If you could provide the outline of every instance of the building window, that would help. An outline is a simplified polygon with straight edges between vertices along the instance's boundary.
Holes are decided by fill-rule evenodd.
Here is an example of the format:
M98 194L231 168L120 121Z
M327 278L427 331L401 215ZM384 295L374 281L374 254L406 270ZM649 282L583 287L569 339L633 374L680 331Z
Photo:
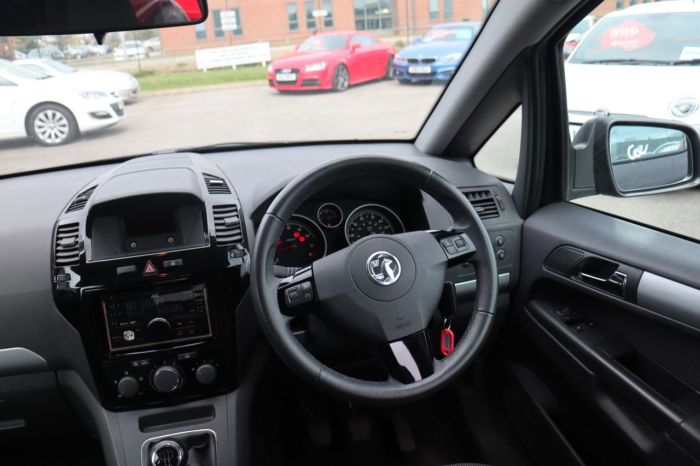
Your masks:
M616 0L616 8L619 9L624 8L624 0Z
M313 15L314 7L314 1L305 1L305 7L306 25L307 29L314 30L317 28L317 24L316 19Z
M327 13L324 19L324 27L328 28L332 28L334 26L333 13L333 4L332 0L323 0L323 8Z
M222 38L225 36L225 32L222 28L221 17L221 10L213 10L214 33L214 38Z
M289 30L292 31L296 31L299 29L298 12L298 8L296 2L292 3L287 3L287 11Z
M439 19L439 7L438 0L430 0L428 1L429 13L429 18L432 22Z
M206 40L207 36L206 23L202 22L202 23L197 24L194 26L196 38L198 40Z
M443 18L446 20L452 20L454 16L453 5L453 0L443 0Z
M358 30L370 30L393 29L394 19L394 2L391 0L353 0L353 5L355 20L355 28Z
M237 28L232 31L234 36L241 36L243 35L243 31L242 20L239 8L233 8L229 10L231 11L235 11L235 15L237 20Z

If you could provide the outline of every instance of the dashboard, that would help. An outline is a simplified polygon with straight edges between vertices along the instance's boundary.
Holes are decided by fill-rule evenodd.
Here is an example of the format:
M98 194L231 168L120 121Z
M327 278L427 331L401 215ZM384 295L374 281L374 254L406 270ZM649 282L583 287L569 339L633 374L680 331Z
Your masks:
M249 262L257 225L274 198L293 178L316 165L338 158L379 154L419 162L442 174L460 188L481 215L496 253L503 293L512 288L518 280L521 222L507 190L499 181L475 169L469 162L433 158L419 152L412 144L337 144L246 149L209 155L182 153L164 154L83 167L5 178L0 185L0 198L14 201L0 204L0 214L9 228L0 228L0 348L19 348L35 356L36 367L25 359L12 365L12 376L44 371L55 374L36 390L50 394L79 389L64 374L75 374L84 392L76 398L84 402L88 392L104 411L139 412L235 392L260 336L252 303L247 299ZM298 208L279 239L275 255L276 273L287 275L370 234L445 228L451 224L451 217L433 198L399 183L371 177L323 185ZM475 287L473 268L457 266L447 272L462 301L468 302ZM37 425L51 407L39 404L19 414ZM6 399L22 396L19 392L1 394Z

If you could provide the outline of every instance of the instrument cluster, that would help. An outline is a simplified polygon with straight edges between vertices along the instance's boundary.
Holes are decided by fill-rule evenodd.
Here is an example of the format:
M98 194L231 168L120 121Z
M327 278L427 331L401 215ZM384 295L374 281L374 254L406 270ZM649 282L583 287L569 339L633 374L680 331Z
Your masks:
M406 232L406 228L400 216L391 208L383 204L352 201L333 201L335 202L312 203L302 206L294 216L290 219L278 241L275 258L275 265L291 268L301 268L309 265L314 261L345 247L367 236L375 234L394 234Z

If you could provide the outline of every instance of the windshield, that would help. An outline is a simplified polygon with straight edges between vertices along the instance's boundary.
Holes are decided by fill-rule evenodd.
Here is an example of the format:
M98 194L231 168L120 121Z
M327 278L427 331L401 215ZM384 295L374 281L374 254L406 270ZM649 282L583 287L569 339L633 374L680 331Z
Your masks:
M471 27L450 28L442 27L440 28L434 28L425 35L422 40L423 42L444 41L471 41L475 35L475 30Z
M384 0L340 0L241 2L209 0L209 16L204 23L189 26L108 33L100 47L92 34L8 37L8 62L18 60L11 73L39 81L38 85L0 86L0 175L172 151L205 151L213 153L244 146L314 142L410 141L415 138L462 62L454 47L439 47L439 41L473 41L496 1L461 0L420 2L406 11L403 2ZM403 50L411 48L417 36L436 45L423 59L409 53L405 59L393 58ZM55 78L40 80L41 76L17 65L31 63L33 53L43 67L59 70Z
M582 42L570 59L569 63L627 63L632 64L657 63L661 64L696 60L700 58L700 13L687 12L683 13L674 12L672 13L660 13L618 16L609 16L600 21Z
M298 51L311 51L338 50L345 48L347 40L347 35L335 34L337 35L328 35L318 36L310 38L300 45Z

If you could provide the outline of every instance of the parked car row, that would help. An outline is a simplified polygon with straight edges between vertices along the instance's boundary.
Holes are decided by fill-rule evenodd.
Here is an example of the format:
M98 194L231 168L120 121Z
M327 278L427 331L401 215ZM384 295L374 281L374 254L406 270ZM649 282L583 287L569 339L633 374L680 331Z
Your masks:
M85 83L52 77L14 64L6 60L0 60L0 99L3 103L0 107L0 140L17 138L28 136L41 145L52 146L67 143L78 135L110 126L120 121L124 115L124 104L120 97L90 86Z
M396 78L399 83L448 81L459 65L476 37L482 23L476 22L457 22L435 26L422 38L416 40L397 54L394 47L370 33L363 31L333 32L314 35L295 49L293 53L272 62L268 69L268 81L270 86L282 92L291 91L328 90L345 91L349 86L373 80Z
M68 143L79 135L111 126L119 122L124 117L124 103L134 101L139 96L139 82L126 72L102 70L80 70L49 58L28 58L14 61L0 60L0 110L0 140L28 137L42 145L53 146Z
M38 73L71 81L80 85L97 87L104 92L117 95L126 103L130 103L138 98L139 90L139 83L131 74L119 71L103 70L79 70L66 64L50 59L24 59L13 61L14 64Z

